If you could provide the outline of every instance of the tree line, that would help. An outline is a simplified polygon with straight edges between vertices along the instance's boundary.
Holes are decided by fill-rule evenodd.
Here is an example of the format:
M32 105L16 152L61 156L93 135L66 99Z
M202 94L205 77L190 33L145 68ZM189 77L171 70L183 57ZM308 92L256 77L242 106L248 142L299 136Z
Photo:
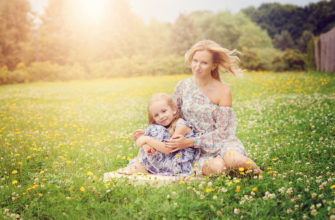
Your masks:
M282 71L292 69L303 70L308 62L308 46L313 36L328 30L334 23L335 1L314 3L302 8L297 6L289 5L282 5L275 3L262 5L258 8L247 8L236 14L225 12L196 11L188 14L181 14L173 23L161 22L152 20L147 24L139 17L132 12L128 3L124 0L113 0L106 8L107 13L98 24L89 23L84 17L76 16L76 8L67 0L50 0L44 14L38 15L31 11L29 3L25 0L0 0L0 84L6 83L45 80L60 80L120 76L127 76L151 74L175 74L189 71L183 64L183 56L187 49L198 40L205 39L212 39L228 49L238 49L241 53L241 64L243 68L254 70L275 70ZM39 25L34 22L37 16L41 21Z

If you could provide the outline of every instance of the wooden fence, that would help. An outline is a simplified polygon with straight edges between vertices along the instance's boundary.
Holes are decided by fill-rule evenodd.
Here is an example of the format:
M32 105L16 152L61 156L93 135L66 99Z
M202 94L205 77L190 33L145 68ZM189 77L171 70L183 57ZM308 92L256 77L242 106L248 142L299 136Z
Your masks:
M317 37L315 41L315 59L316 67L318 71L329 72L334 72L335 74L335 27L333 27L330 31Z

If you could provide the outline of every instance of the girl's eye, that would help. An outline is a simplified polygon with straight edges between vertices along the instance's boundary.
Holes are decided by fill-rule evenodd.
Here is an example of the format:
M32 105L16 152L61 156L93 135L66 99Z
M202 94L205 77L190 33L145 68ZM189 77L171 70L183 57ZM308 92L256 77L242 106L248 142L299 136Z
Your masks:
M156 114L155 113L154 118L158 117L158 114Z
M203 62L201 63L206 65L207 63L208 62Z
M166 111L166 109L163 109L162 112L165 113Z

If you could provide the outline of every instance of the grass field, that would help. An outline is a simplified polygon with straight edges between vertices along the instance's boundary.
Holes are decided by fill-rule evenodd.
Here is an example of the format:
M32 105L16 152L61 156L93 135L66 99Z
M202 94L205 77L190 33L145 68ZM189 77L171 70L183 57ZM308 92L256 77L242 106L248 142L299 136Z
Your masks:
M86 81L40 83L0 86L0 218L47 219L206 219L309 219L335 219L335 75L315 73L246 73L242 79L224 75L224 81L230 85L233 95L233 105L238 121L237 135L244 144L249 154L265 172L261 177L224 177L207 178L202 181L183 182L165 187L134 186L121 181L102 182L103 174L124 166L138 153L131 136L133 129L146 129L146 107L149 97L156 92L165 92L172 93L177 82L189 75L147 77Z

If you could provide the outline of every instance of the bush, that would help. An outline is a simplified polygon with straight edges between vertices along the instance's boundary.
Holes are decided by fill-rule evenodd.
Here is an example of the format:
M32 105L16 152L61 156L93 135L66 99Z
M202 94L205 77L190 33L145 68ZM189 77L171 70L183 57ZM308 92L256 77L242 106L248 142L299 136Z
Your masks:
M297 50L290 49L286 49L283 55L275 57L275 58L272 63L275 71L285 71L289 70L296 71L301 71L305 69L305 57L302 53Z
M241 57L241 61L240 64L243 69L259 71L260 70L273 70L272 62L277 56L281 56L282 52L276 49L272 48L253 48L249 49L244 47L243 50Z

